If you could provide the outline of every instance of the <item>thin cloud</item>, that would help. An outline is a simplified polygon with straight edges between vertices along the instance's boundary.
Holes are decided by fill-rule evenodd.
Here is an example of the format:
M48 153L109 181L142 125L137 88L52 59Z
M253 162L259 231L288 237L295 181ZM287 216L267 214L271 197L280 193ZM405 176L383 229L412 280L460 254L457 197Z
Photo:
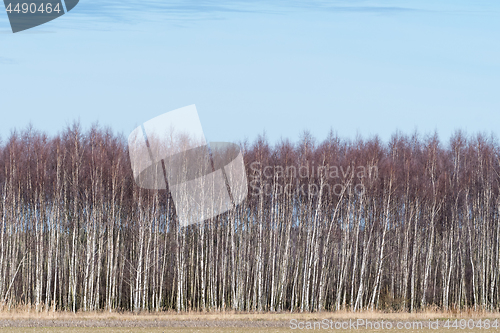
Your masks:
M252 5L244 2L204 1L171 1L167 2L157 1L142 1L132 0L127 2L110 0L105 1L96 1L80 2L77 13L95 16L107 16L113 18L122 18L131 14L142 13L154 13L167 14L173 17L194 16L204 16L212 14L229 13L255 13L268 11L260 6L256 6L257 2Z
M365 13L374 13L378 14L389 13L405 13L419 11L423 10L412 7L380 5L367 5L368 1L357 1L359 5L353 5L356 1L325 1L320 0L304 1L298 0L296 1L280 2L281 7L292 7L298 9L320 10L322 11L327 10L333 12L342 12Z
M400 7L392 7L370 6L361 6L357 7L351 6L348 7L344 6L337 6L333 7L324 7L330 11L345 12L368 13L405 13L410 12L421 11L420 9Z
M365 13L375 13L379 14L392 13L405 13L419 11L421 9L399 6L389 6L367 5L364 1L362 5L356 6L347 1L328 2L319 0L305 1L284 1L280 0L270 1L226 1L222 0L188 1L178 1L138 0L122 1L110 0L93 0L89 1L81 1L76 12L82 15L97 17L106 17L122 21L129 21L138 15L151 13L164 15L168 15L166 19L208 19L221 18L221 15L231 13L265 13L278 14L300 10L340 12Z
M16 63L14 59L0 56L0 64L12 64Z

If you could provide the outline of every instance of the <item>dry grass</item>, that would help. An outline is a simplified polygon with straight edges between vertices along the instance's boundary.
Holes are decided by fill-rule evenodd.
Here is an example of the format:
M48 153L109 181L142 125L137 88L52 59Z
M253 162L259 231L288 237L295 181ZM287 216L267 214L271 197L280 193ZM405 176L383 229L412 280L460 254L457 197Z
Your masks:
M194 321L198 320L203 321L220 320L235 321L288 321L292 319L303 320L312 320L331 319L335 320L346 319L368 319L407 320L422 320L448 318L500 318L500 312L474 311L450 311L428 310L414 313L400 312L363 311L357 312L344 311L311 313L292 313L288 312L276 313L251 313L247 312L243 313L231 312L184 312L180 313L172 312L151 312L134 314L130 312L79 312L75 313L60 311L55 312L49 311L36 312L32 309L13 309L6 311L0 311L0 320L25 320L29 319L50 320L92 320L155 321L161 320L186 321Z
M344 311L315 313L246 313L224 312L201 313L197 312L177 313L169 312L132 314L134 313L85 312L74 313L66 312L37 312L18 309L9 311L0 311L0 328L0 332L27 333L127 333L222 333L278 333L300 331L306 330L292 330L290 326L290 320L295 319L299 321L320 321L327 318L336 321L351 319L364 319L374 321L386 320L391 321L421 321L450 318L478 318L500 319L500 313L478 312L469 311L457 312L448 312L428 310L423 312L413 313L394 313L365 311L353 313ZM432 333L439 331L423 327L423 329L411 330L398 330L402 332ZM467 329L467 333L479 333L485 331L478 329ZM385 332L382 330L358 329L363 332ZM339 333L353 333L352 330L334 329Z

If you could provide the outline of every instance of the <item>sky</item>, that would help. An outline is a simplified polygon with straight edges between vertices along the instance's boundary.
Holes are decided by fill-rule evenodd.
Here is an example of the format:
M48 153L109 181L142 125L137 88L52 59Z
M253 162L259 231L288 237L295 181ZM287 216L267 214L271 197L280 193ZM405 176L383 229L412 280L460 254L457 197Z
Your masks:
M287 138L296 142L306 129L320 141L326 138L330 130L347 139L378 137L387 142L395 132L426 135L436 132L445 143L458 128L468 133L499 134L500 114L500 5L499 1L427 1L298 0L238 1L82 0L70 13L48 23L16 34L11 31L6 12L0 10L0 138L5 140L13 129L25 129L29 124L49 134L56 134L77 120L86 128L97 122L127 136L137 126L160 114L195 103L208 141L252 141L263 132L272 143Z

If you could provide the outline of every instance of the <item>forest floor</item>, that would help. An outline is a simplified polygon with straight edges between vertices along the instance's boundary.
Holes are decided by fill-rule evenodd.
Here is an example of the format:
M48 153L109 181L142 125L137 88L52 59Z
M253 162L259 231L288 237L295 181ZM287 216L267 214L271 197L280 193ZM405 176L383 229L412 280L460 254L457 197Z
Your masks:
M170 312L134 314L130 313L84 312L77 313L59 312L45 312L17 311L0 311L0 332L43 332L80 333L100 332L104 333L125 332L137 333L150 332L188 333L192 332L209 333L245 333L256 332L271 333L300 331L361 332L418 332L427 333L439 331L457 331L471 333L488 332L500 332L500 327L494 327L495 318L500 326L500 313L478 312L448 312L430 311L415 313L358 312L286 313L223 313L219 312L205 313L174 313ZM487 319L488 324L489 328L484 327Z

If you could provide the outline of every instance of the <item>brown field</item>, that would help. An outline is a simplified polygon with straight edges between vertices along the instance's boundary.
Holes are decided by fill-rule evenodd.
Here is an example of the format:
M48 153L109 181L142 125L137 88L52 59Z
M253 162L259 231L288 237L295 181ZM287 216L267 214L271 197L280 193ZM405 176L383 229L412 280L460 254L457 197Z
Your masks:
M147 332L158 333L162 332L177 333L188 333L192 332L209 333L233 333L258 332L269 333L307 331L314 330L298 329L292 330L289 323L292 319L305 322L316 322L326 319L336 321L364 319L374 321L390 321L394 323L399 322L420 321L425 322L439 320L441 326L438 330L425 327L416 330L406 329L379 330L360 328L355 330L359 332L379 332L384 331L407 332L420 332L425 333L441 331L449 331L443 327L444 320L449 318L454 319L500 319L500 313L466 311L462 312L454 312L429 311L414 313L356 312L288 313L176 313L169 312L159 313L143 313L139 314L98 312L90 313L46 312L38 313L31 311L24 311L17 310L0 312L0 332L50 332L75 333L100 332L104 333L125 332L138 333ZM470 329L448 329L452 331L457 331L470 333L489 332L499 332L500 329ZM337 329L316 329L314 331L349 332L353 330Z
M0 332L29 333L88 333L92 332L99 333L143 333L147 332L156 333L194 333L198 332L203 333L249 333L254 332L275 333L288 332L292 330L285 328L266 328L262 329L246 328L202 328L198 329L188 328L170 328L167 330L164 328L108 328L110 327L102 328L88 328L72 327L68 328L58 327L54 328L50 327L45 327L39 328L33 327L27 328L17 327L15 328L0 328Z
M88 333L92 332L101 333L143 333L147 332L156 333L235 333L251 333L255 332L260 333L272 333L293 332L299 330L292 330L289 328L107 328L98 328L64 327L31 327L27 328L21 327L15 327L13 328L0 328L0 332L29 333ZM434 330L425 329L416 331L410 330L405 332L412 332L427 333L443 331L444 330ZM463 331L469 333L475 333L484 332L484 330L476 329ZM364 332L368 333L377 332L384 332L380 330L358 330L358 332ZM329 330L329 332L347 333L353 331L345 330Z

